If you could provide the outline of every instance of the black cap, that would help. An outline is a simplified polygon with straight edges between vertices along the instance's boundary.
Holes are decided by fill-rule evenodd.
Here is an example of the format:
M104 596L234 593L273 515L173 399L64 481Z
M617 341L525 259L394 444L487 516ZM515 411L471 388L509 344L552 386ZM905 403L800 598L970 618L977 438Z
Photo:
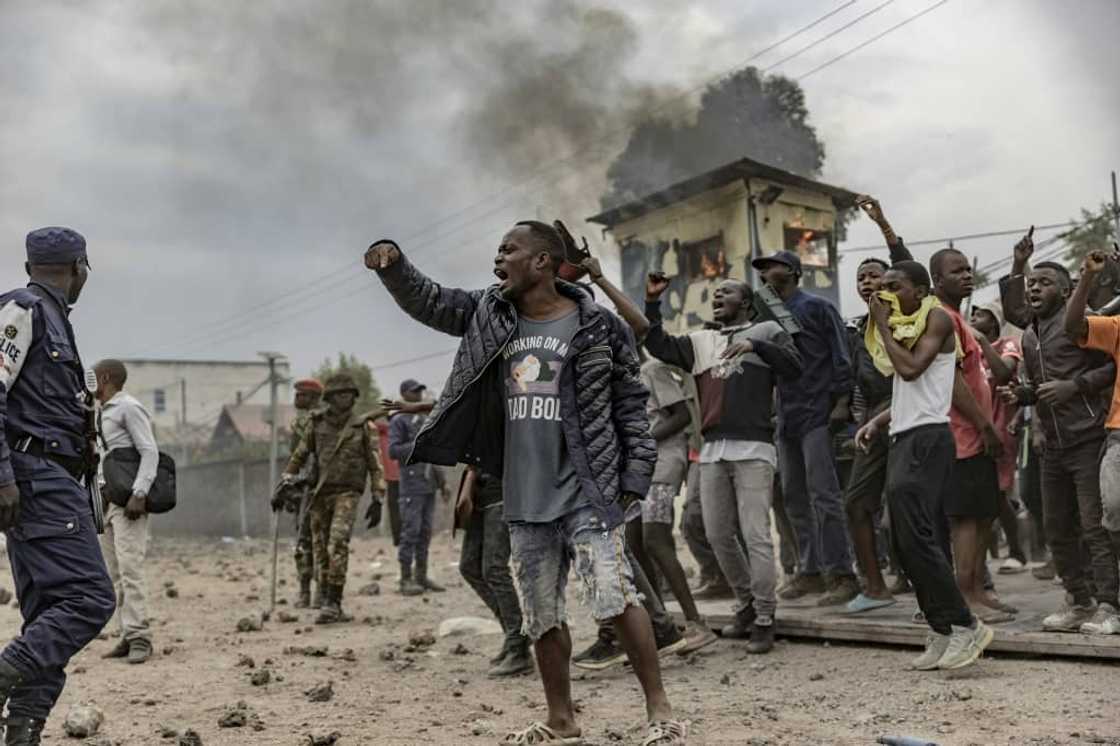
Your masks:
M27 235L25 243L28 263L34 264L67 264L77 260L87 260L86 242L83 236L74 230L63 227L46 227L32 231Z
M421 391L426 389L426 386L413 379L405 379L400 385L400 393L402 394Z
M762 270L769 264L774 263L782 264L790 268L794 273L798 275L802 274L802 266L801 261L797 254L787 250L783 250L770 255L760 257L753 260L752 265L755 269Z

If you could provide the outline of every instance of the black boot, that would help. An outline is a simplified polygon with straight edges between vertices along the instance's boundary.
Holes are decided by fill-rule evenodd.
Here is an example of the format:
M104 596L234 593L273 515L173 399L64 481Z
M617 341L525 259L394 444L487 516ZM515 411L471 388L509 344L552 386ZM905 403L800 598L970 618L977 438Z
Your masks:
M413 582L411 568L402 564L401 569L401 577L399 591L403 596L415 596L422 595L424 590L421 586Z
M423 589L427 591L438 592L444 592L446 589L433 581L429 578L427 570L427 561L421 562L417 562L416 569L416 583Z
M342 616L341 607L341 599L335 596L335 587L331 586L326 586L323 591L323 599L320 613L315 620L315 624L323 625L332 624L340 621Z
M495 678L513 676L533 670L533 658L529 651L529 642L527 637L521 636L511 643L504 659L491 668L488 672L488 676Z
M722 638L729 639L748 639L751 635L757 615L752 604L736 612L734 623L725 626L719 631Z
M45 725L45 720L21 716L8 716L5 732L5 746L39 746L41 742L41 735Z
M300 578L300 587L298 599L294 605L297 608L303 609L310 608L311 604L311 578Z
M504 660L509 652L511 647L511 642L508 637L504 636L501 648L497 654L489 660L489 664L493 667L496 666Z
M764 654L769 652L773 649L774 643L774 626L772 622L770 625L755 624L750 634L750 640L747 645L747 652L751 654Z

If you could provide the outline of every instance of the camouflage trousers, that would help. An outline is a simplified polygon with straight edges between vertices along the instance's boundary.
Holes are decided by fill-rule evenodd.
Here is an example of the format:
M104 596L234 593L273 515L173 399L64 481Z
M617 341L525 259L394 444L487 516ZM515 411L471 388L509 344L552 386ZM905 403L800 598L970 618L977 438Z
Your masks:
M301 581L310 581L313 577L315 568L313 559L314 555L311 527L311 513L309 500L305 499L296 515L296 539L294 553L294 558L298 577Z
M347 575L349 555L349 543L361 495L357 492L345 492L327 495L318 495L313 501L309 513L314 563L317 567L319 582L324 585L343 586Z

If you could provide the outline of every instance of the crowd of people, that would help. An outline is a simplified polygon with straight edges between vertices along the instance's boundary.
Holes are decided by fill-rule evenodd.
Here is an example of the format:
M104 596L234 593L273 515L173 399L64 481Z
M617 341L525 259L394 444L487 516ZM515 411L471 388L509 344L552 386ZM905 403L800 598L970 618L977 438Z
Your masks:
M972 307L973 268L953 247L917 263L874 199L863 196L858 205L881 229L889 252L860 262L856 282L867 312L846 323L832 303L801 288L802 262L790 251L757 256L750 264L787 313L757 302L751 282L727 277L713 287L711 323L681 335L666 329L660 302L671 281L660 271L647 277L644 307L616 287L560 223L520 222L503 237L493 264L497 284L474 292L441 286L421 273L392 240L371 244L364 259L409 317L462 340L449 377L436 402L412 379L377 412L357 412L359 388L347 373L296 382L290 459L271 506L296 512L297 607L318 609L318 624L342 623L350 540L362 494L372 492L366 525L378 526L386 502L404 597L444 591L427 565L437 495L452 494L441 467L465 467L455 498L455 526L464 529L459 570L505 632L488 674L498 679L539 670L548 716L505 738L511 745L580 743L569 666L598 670L629 660L646 700L646 746L685 744L690 725L675 715L661 679L660 656L691 653L723 639L743 639L748 654L770 654L782 603L806 598L849 614L873 614L913 591L928 638L914 670L957 669L973 664L993 639L992 628L1019 613L997 593L1000 575L1025 572L1062 583L1067 601L1041 621L1046 631L1120 635L1120 380L1120 317L1095 312L1117 296L1107 271L1119 252L1090 251L1076 279L1058 262L1031 263L1034 229L1014 247L1012 271L999 281L1000 302ZM142 664L151 656L142 571L158 452L147 413L125 390L127 368L107 359L85 376L68 317L90 271L83 237L70 229L48 228L27 236L29 287L0 295L0 511L25 626L0 655L0 707L7 703L6 744L35 744L64 683L66 662L100 632L120 605L121 641L107 656ZM600 632L588 649L573 652L565 590L573 571ZM135 450L139 465L117 498L98 497L96 456ZM730 599L734 619L718 631L708 628L697 601ZM681 494L680 531L701 572L691 587L673 538ZM679 627L664 607L668 596L678 601L684 620ZM993 577L987 559L1008 553Z

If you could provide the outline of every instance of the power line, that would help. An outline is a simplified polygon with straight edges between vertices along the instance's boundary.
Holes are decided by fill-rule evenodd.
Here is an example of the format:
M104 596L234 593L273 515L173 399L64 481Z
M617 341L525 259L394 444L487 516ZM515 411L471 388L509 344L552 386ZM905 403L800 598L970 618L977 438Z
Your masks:
M868 17L892 4L897 0L887 0L884 3L866 12L844 25L838 28L821 38L811 43L773 64L763 69L763 72L767 72L798 57L822 43L836 36L851 27L859 23Z
M860 50L900 28L905 26L945 4L949 0L940 0L940 1L878 34L856 46L799 76L795 80L800 81L822 70Z
M977 239L1015 235L1025 235L1029 229L1028 227L1014 229L968 234L930 239L905 243L909 247L965 241ZM875 244L843 249L838 252L842 254L847 253L855 253L884 250L889 247L885 244ZM1070 227L1078 225L1077 221L1066 221L1068 222L1045 225L1036 225L1034 230L1039 231Z

